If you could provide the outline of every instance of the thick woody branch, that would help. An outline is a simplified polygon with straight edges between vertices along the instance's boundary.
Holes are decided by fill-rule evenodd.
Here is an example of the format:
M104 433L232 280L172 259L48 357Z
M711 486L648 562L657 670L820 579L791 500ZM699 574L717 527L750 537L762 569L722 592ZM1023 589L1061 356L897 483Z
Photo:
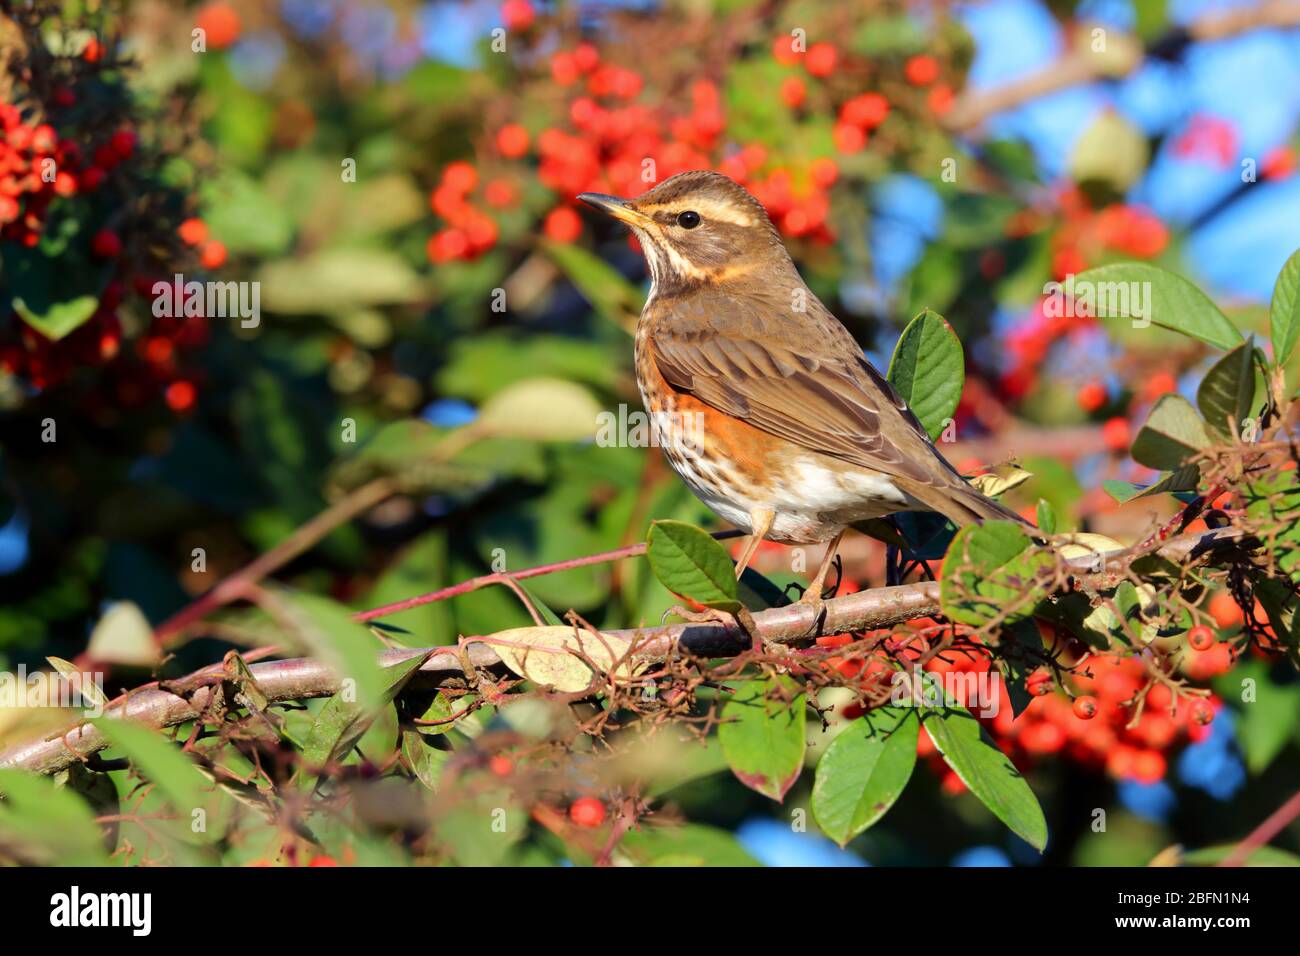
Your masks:
M881 628L940 613L938 582L921 582L854 593L827 601L819 608L799 603L753 613L755 634L770 643L787 644L821 636ZM606 632L629 643L640 660L656 661L680 654L712 658L736 656L752 647L752 638L736 623L688 623ZM108 710L110 716L130 718L161 729L201 718L210 706L223 674L222 665L211 665L180 682L192 687L207 676L215 681L183 697L155 686L139 690ZM311 657L254 663L249 669L271 704L330 696L339 690L339 677L325 664ZM0 752L0 765L42 773L56 772L109 745L102 733L92 724L81 724L60 735L19 744ZM1231 528L1172 539L1158 551L1171 560L1188 560L1236 543L1242 534ZM420 668L427 681L435 684L463 674L461 653L455 646L436 650ZM474 668L503 667L500 657L485 644L471 641L464 650ZM427 653L429 649L408 648L383 651L379 657L382 667ZM1108 560L1123 560L1128 552L1108 554Z

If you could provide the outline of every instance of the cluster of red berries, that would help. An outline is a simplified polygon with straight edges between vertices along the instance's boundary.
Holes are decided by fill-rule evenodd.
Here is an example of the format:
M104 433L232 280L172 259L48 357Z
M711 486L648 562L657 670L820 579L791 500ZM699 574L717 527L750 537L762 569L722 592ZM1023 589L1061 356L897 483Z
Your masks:
M710 80L698 80L690 87L686 110L654 108L638 101L645 82L637 71L603 60L594 44L583 42L549 55L550 80L567 96L566 123L532 134L519 123L504 124L493 133L490 164L498 160L521 161L535 155L538 179L562 199L543 219L542 233L553 241L572 242L581 235L582 223L571 198L586 191L635 196L680 171L714 167L747 187L762 202L783 235L825 245L835 240L829 224L830 189L840 176L839 164L830 155L790 162L759 143L739 144L724 157L726 120L719 90ZM428 242L428 257L436 264L477 257L496 243L499 233L490 215L469 201L480 171L466 162L448 165L430 203L442 223ZM772 56L791 71L780 83L780 98L791 110L801 110L808 98L808 80L824 80L834 75L843 57L832 43L818 42L803 50L790 35L781 35L772 44ZM892 105L882 93L862 92L839 104L832 135L835 150L846 155L861 151L890 113ZM908 85L928 89L927 102L935 116L946 112L954 100L951 88L939 82L942 69L935 57L918 54L907 61L902 72ZM533 26L537 14L530 0L508 0L501 8L502 20L511 31L526 31ZM509 178L499 177L488 180L482 195L486 207L507 208L517 201L519 191Z
M427 255L433 263L440 264L454 260L474 258L495 246L499 233L498 223L470 200L479 185L479 172L468 162L458 161L450 164L444 169L439 183L430 196L430 207L447 225L431 236L427 244ZM483 198L492 205L510 205L515 201L513 190L507 180L490 182Z
M1061 191L1058 205L1063 218L1051 239L1053 274L1058 279L1081 272L1099 260L1106 251L1142 259L1153 258L1165 250L1170 239L1166 225L1149 211L1139 207L1121 203L1093 209L1079 189L1072 186Z
M1000 681L985 686L997 688L996 708L975 706L986 702L972 702L971 709L1001 749L1023 770L1044 757L1059 754L1086 768L1103 771L1115 778L1153 784L1165 777L1170 754L1179 746L1204 739L1220 703L1214 698L1182 698L1175 708L1173 694L1167 685L1155 683L1146 690L1139 720L1133 724L1134 705L1149 679L1142 661L1130 656L1096 655L1068 679L1076 696L1071 699L1055 689L1050 675L1044 670L1031 675L1025 685L1034 698L1020 715L1014 718L1006 686ZM926 669L935 672L989 672L990 661L982 655L961 655L952 661L932 661ZM963 785L937 754L932 741L923 733L918 744L918 754L929 759L948 791L959 792ZM969 685L957 680L951 686L958 699ZM981 711L994 710L993 716L982 716Z
M0 226L0 236L31 247L39 241L50 205L56 197L68 197L96 191L116 166L133 155L137 144L136 134L129 128L116 130L95 148L88 162L80 145L70 139L60 138L52 124L24 121L17 105L0 103Z
M929 660L924 669L942 680L942 689L960 705L969 707L1001 749L1023 770L1042 758L1058 754L1084 767L1108 773L1112 777L1149 783L1163 779L1171 752L1184 744L1204 739L1221 703L1214 697L1184 696L1175 702L1173 691L1165 684L1151 682L1143 662L1136 657L1104 654L1089 656L1068 676L1069 691L1058 690L1048 670L1037 671L1025 681L1032 700L1019 716L1014 716L1006 684L997 677L987 654L969 650ZM1214 630L1200 625L1187 633L1182 668L1190 678L1201 682L1231 669L1235 659L1229 644L1217 640ZM866 685L889 685L895 671L882 654L865 656L828 656L820 664L843 678ZM917 754L928 761L947 792L961 792L965 785L944 762L927 733L920 734ZM891 655L918 656L914 635L880 631L865 637L886 637L884 646ZM818 638L820 649L841 648L862 637L844 634ZM866 709L857 701L840 708L845 720L857 719ZM911 622L914 630L933 624L929 618ZM971 698L970 692L996 694L996 699ZM1143 702L1138 721L1132 722L1139 699ZM1211 612L1229 613L1216 605Z
M228 254L226 246L218 240L210 239L208 226L201 218L193 217L182 222L177 231L178 236L184 244L197 250L200 263L204 269L216 270L225 264Z

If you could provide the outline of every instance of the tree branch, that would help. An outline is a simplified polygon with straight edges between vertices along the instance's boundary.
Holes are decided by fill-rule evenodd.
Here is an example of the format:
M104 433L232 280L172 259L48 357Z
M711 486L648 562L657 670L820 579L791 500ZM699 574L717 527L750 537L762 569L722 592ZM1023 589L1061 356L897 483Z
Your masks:
M788 644L833 634L876 629L940 613L939 582L922 582L857 592L827 601L820 608L798 603L753 613L755 633L766 642ZM736 623L681 624L608 631L609 636L627 642L638 659L654 662L680 654L712 658L736 656L752 648L752 637ZM63 734L15 745L0 753L0 767L14 767L48 775L109 746L97 727L82 723ZM249 670L271 703L331 696L339 689L338 677L325 663L309 658L252 663ZM154 686L134 692L105 710L109 715L134 719L161 729L200 718L220 681L201 687L184 697ZM1243 535L1232 528L1171 539L1157 552L1172 560L1186 560L1236 543ZM460 648L446 646L435 651L419 670L434 684L464 674ZM464 650L474 668L497 668L505 665L491 647L470 638ZM385 667L429 652L430 648L404 648L381 651L380 664ZM224 672L221 664L208 666L177 683L193 686L203 677L220 678ZM1121 560L1137 550L1110 553L1108 559Z
M1055 92L1105 79L1118 79L1135 72L1148 55L1171 58L1190 42L1219 40L1258 28L1282 28L1300 25L1300 3L1295 0L1272 0L1254 6L1207 14L1194 21L1186 28L1176 27L1144 47L1137 39L1113 30L1108 31L1106 50L1095 52L1085 43L1076 46L1050 66L997 87L985 90L969 90L960 95L944 119L944 126L956 132L968 131L994 115Z

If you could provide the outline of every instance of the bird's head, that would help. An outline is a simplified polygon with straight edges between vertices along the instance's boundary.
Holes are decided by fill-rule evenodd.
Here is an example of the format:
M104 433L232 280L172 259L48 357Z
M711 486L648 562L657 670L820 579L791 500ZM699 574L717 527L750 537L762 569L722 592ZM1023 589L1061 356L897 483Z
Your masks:
M577 198L630 227L639 239L657 290L688 288L701 283L739 281L755 276L776 278L794 267L762 205L740 185L719 172L695 171L675 175L633 200L586 192Z

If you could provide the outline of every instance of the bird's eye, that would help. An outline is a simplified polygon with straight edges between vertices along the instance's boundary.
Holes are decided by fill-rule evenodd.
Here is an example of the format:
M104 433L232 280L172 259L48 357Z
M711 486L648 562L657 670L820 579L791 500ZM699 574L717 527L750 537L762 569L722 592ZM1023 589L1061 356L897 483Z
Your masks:
M697 212L693 211L684 211L678 215L677 220L678 225L686 229L692 229L700 224L701 218Z

